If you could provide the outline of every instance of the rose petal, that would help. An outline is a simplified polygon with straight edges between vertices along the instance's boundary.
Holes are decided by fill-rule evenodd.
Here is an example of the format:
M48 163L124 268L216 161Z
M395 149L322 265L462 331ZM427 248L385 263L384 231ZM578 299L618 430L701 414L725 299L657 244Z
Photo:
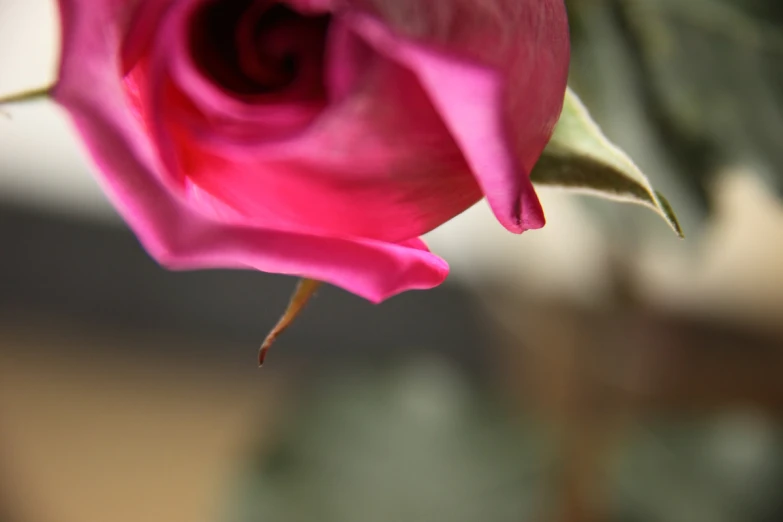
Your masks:
M564 3L560 0L488 0L480 2L456 0L423 3L416 0L352 0L352 4L376 15L353 17L353 25L375 48L396 59L414 71L460 146L496 216L507 229L516 233L544 226L544 214L528 176L550 138L562 108L568 73L569 55L568 26Z
M353 19L354 28L377 48L404 63L416 73L458 143L484 194L499 220L509 230L520 233L528 229L541 228L544 224L543 211L527 174L518 163L505 132L502 105L503 82L498 72L492 69L452 58L393 36L378 21L366 16ZM522 206L523 198L527 204Z
M193 211L184 195L171 192L165 176L158 176L163 167L150 140L128 104L120 74L122 69L121 48L129 20L128 16L119 16L128 3L123 1L61 0L63 47L59 80L53 96L71 115L102 175L103 185L119 211L154 258L172 268L200 268L217 267L254 268L264 271L302 276L329 282L374 301L379 301L404 290L430 288L441 283L447 274L447 267L443 261L428 252L422 242L416 239L397 244L368 240L354 240L324 237L245 226L232 226Z
M147 53L167 9L173 4L175 0L133 0L124 2L120 0L97 0L109 4L124 5L127 19L127 29L122 31L126 37L122 47L122 72L126 73ZM117 28L124 29L122 26Z
M295 126L271 113L271 121L264 121L277 106L238 104L236 98L199 79L186 46L169 44L172 34L176 44L187 27L187 11L183 9L177 16L171 16L161 31L146 88L156 96L148 110L167 164L177 180L186 178L239 212L247 221L271 228L398 242L428 232L478 201L482 195L460 151L417 79L407 68L371 50L359 38L345 38L340 20L334 20L329 62L345 70L347 61L362 57L362 75L339 86L351 94L336 101L300 134L288 135ZM185 99L196 100L204 104L171 103L177 96L165 86L185 92ZM265 136L281 120L286 133ZM345 75L331 75L332 84L345 79Z

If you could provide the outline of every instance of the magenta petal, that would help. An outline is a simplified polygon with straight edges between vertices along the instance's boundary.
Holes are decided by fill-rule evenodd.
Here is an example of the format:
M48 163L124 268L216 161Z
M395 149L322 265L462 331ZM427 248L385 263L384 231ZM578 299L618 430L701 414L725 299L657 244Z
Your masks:
M512 232L520 233L526 230L542 228L546 222L542 207L529 180L529 172L516 158L504 125L503 100L503 85L501 76L493 70L452 60L438 54L410 46L405 49L404 59L417 73L422 83L455 137L475 175L490 206L501 224ZM448 90L441 87L449 84Z
M188 180L232 208L248 223L269 228L299 231L305 233L380 240L394 243L425 234L480 200L481 192L455 141L413 73L407 67L373 50L339 20L333 20L329 50L331 67L327 72L331 102L308 126L299 123L306 118L297 116L293 105L241 102L200 76L186 48L181 45L189 3L178 5L163 25L147 72L142 72L139 82L151 94L146 112L159 151L165 159L172 182ZM166 91L167 83L183 92L196 110ZM361 74L349 67L359 62Z
M463 2L444 0L438 4L421 5L415 0L352 0L358 4L367 5L377 17L363 15L352 17L354 29L377 49L400 62L413 71L454 137L496 216L507 229L516 232L542 227L545 221L542 209L528 176L549 139L560 114L567 81L569 57L568 26L563 0L489 0L482 2Z
M422 242L416 239L397 244L370 240L352 240L227 224L193 209L184 195L172 189L155 149L128 105L120 75L123 27L119 23L128 19L118 16L118 1L62 0L60 6L63 13L63 48L59 81L54 92L54 99L69 112L100 171L102 184L118 210L153 257L169 267L183 269L218 267L249 268L270 272L303 276L332 283L373 301L380 301L404 290L432 288L444 281L448 270L445 262L428 252Z

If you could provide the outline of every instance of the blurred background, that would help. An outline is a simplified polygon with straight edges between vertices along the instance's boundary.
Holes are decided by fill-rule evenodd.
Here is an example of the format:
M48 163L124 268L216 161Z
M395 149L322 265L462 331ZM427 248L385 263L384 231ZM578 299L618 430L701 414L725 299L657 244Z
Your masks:
M282 312L295 281L289 278L249 272L168 273L149 259L100 193L84 153L60 110L45 102L4 108L0 120L0 522L237 522L473 520L559 522L770 522L783 520L783 208L783 8L779 0L570 0L574 46L572 83L609 136L629 152L676 208L689 238L681 242L649 210L543 190L548 227L519 237L505 233L482 203L429 236L429 244L453 266L448 283L433 291L408 293L376 307L334 288L324 288L272 351L263 372L254 367L257 345ZM58 52L55 6L52 0L0 0L0 95L51 84Z

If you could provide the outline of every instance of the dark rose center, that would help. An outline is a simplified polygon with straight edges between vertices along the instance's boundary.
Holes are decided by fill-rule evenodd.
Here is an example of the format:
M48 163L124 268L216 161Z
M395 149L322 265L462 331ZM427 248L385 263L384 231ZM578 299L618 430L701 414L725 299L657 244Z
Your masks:
M214 0L205 3L194 13L190 27L190 47L195 63L202 73L223 89L242 95L265 95L289 93L302 98L322 97L324 93L323 68L326 36L329 22L329 16L308 16L298 13L284 5L270 0Z

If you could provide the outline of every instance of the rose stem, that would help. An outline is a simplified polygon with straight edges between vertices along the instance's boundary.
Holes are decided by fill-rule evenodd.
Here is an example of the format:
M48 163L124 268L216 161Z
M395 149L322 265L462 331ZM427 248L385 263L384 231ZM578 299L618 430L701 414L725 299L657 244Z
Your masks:
M10 104L20 103L38 100L44 98L49 97L53 88L54 87L48 86L46 87L28 90L4 96L0 96L0 106ZM0 110L0 114L8 115L4 111Z
M28 90L4 96L0 96L0 104L9 104L29 101L33 101L38 99L48 97L51 93L52 89L51 85L46 87Z
M261 346L259 353L259 367L263 366L268 351L279 335L283 333L293 322L301 312L322 283L318 281L304 278L300 280L285 312L273 329L268 335Z

